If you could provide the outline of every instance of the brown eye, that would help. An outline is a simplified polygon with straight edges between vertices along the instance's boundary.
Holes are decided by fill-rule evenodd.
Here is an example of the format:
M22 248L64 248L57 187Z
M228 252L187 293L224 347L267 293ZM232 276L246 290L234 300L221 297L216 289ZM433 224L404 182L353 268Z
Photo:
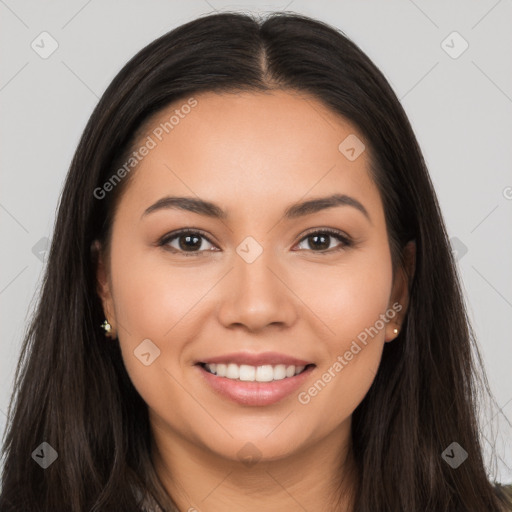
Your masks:
M322 253L326 252L333 253L346 247L351 246L352 242L349 238L340 232L331 230L318 230L308 234L304 237L302 239L300 243L307 240L307 245L306 250ZM332 246L331 244L333 239L339 240L340 244Z
M159 245L169 248L172 252L184 254L186 256L194 256L212 250L205 247L205 243L212 245L208 238L199 231L183 230L165 236L159 243Z

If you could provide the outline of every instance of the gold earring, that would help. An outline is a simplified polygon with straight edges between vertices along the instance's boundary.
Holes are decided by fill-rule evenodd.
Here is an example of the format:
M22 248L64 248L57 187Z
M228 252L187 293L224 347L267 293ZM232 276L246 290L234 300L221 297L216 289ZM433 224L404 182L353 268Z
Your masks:
M106 318L101 326L104 330L105 332L105 336L110 337L108 338L113 338L113 332L111 324L109 323L107 319Z
M396 328L394 328L393 332L396 336L398 334L399 330Z

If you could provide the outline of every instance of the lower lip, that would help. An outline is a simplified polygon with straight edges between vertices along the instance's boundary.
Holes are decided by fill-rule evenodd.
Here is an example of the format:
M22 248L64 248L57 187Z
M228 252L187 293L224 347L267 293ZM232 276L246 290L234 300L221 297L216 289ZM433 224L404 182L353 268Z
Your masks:
M293 377L283 379L264 383L258 382L249 382L219 377L207 371L200 365L196 365L206 382L214 391L227 398L242 405L255 406L264 406L276 403L293 393L306 381L315 366L311 366L307 368L301 373Z

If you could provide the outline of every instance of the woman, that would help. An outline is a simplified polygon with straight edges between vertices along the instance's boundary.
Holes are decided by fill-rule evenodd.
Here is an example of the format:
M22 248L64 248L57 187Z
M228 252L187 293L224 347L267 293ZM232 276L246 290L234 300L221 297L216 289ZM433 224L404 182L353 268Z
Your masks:
M39 307L23 345L6 438L1 511L178 510L182 511L281 510L386 511L504 511L511 504L502 488L488 481L479 444L475 395L482 364L471 356L474 343L440 211L419 146L403 109L384 77L356 45L330 26L303 16L277 13L260 22L246 15L225 13L202 17L163 35L132 58L113 80L90 118L71 165L62 196Z

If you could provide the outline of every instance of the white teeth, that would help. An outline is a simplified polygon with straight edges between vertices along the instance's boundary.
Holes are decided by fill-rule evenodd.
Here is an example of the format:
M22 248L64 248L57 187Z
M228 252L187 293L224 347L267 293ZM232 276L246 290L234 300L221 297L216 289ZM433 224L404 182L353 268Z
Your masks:
M287 377L286 372L286 366L284 365L278 365L273 368L273 379L276 380L281 380Z
M263 366L258 366L255 371L255 380L259 382L269 382L273 380L274 380L274 371L272 366L270 365L265 365Z
M240 376L240 367L235 364L228 364L227 366L226 377L232 379L238 379Z
M204 364L204 366L209 372L221 377L225 377L231 379L252 382L270 382L274 380L281 380L285 378L289 378L299 374L305 369L305 366L298 366L290 365L288 366L281 364L273 366L271 365L254 366L248 365L237 365L233 363L225 364L220 363L216 364Z
M246 365L241 365L239 368L239 376L238 378L243 381L253 381L255 380L256 368L252 366ZM238 366L234 364L233 364L229 366L234 366L238 368ZM230 378L229 374L225 376Z
M292 364L292 366L288 366L286 369L286 377L293 377L295 373L295 368Z

